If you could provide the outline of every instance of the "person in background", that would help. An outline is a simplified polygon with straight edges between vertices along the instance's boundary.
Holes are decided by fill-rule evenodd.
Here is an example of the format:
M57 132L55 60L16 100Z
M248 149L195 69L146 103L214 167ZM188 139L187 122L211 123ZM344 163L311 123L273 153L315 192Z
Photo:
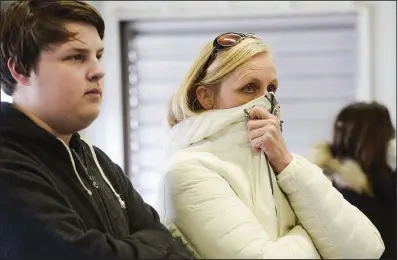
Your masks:
M385 245L385 251L382 258L397 259L397 181L396 158L396 143L395 130L390 118L389 112L385 106L375 102L368 103L364 102L356 102L343 108L334 121L332 142L322 142L314 146L309 158L314 163L323 169L325 173L335 186L349 202L360 210L370 219L380 232Z
M324 175L321 169L300 156L289 153L281 132L280 108L275 97L279 87L272 51L256 35L230 32L218 36L206 45L193 64L181 86L176 91L171 99L168 122L170 127L169 164L166 170L164 211L166 224L175 237L181 237L187 248L198 258L219 259L235 258L240 259L313 258L379 258L385 249L378 231L365 215L345 200Z
M5 93L13 97L13 103L1 103L0 108L0 259L30 260L35 259L79 260L182 259L192 258L179 239L175 239L160 221L157 212L143 201L121 169L102 151L82 139L77 132L87 127L98 117L103 93L103 82L104 72L100 63L103 53L104 21L95 9L83 1L14 1L1 11L0 40L0 74L1 86Z

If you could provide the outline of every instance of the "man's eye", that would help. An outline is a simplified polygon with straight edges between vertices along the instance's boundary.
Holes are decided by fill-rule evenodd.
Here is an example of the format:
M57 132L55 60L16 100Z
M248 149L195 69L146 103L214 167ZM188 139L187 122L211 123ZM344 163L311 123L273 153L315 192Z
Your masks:
M79 54L71 56L67 59L75 61L78 60L83 60L84 59L83 55Z
M246 85L243 89L244 92L249 93L253 93L257 90L256 89L253 85L248 84L250 85Z
M267 92L271 92L275 93L277 89L276 86L271 84L271 86L270 84L267 88Z

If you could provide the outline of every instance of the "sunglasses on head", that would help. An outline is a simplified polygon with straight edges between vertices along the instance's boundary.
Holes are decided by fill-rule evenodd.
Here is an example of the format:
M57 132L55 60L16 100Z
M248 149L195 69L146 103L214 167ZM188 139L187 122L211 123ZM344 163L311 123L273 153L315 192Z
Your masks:
M197 82L198 82L203 79L206 73L206 71L214 60L215 60L217 52L221 50L233 47L240 43L243 40L247 38L252 38L259 39L252 33L244 33L228 32L217 36L213 42L213 50L202 68L200 73L196 81Z

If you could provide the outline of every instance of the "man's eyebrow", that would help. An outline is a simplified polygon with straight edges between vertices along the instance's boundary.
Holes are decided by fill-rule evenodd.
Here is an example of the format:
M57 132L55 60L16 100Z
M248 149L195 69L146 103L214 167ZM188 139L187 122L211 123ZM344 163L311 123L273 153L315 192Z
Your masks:
M90 51L91 50L84 48L72 47L68 49L67 52L74 52L72 51L83 53L89 53ZM101 48L96 51L97 52L102 52L104 51L104 47Z

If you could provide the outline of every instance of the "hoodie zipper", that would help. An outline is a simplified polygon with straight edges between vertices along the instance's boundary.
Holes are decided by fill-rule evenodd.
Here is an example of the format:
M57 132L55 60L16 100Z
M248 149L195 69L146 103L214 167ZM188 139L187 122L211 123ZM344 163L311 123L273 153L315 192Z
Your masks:
M111 190L119 202L120 205L122 209L126 209L126 204L119 193L116 192L116 191L104 173L99 163L93 147L93 146L90 145L85 141L90 150L94 160L96 167L96 168L100 173L102 177L102 178ZM83 148L83 149L87 149L86 148L84 145ZM83 138L82 140L84 141ZM87 161L87 156L86 159ZM83 150L85 151L87 150ZM85 154L87 154L86 152Z
M92 175L90 175L88 171L85 167L80 158L75 151L70 149L68 145L65 144L62 140L58 138L59 141L63 144L67 151L69 155L74 172L77 178L81 184L88 194L90 196L92 196L92 192L86 187L81 179L79 174L77 171L75 163L73 157L73 153L75 153L79 161L80 162L89 178L92 182L94 186L94 187L99 188L99 186ZM118 200L122 209L126 209L126 204L123 199L122 199L120 194L118 194L104 173L98 161L93 147L91 146L85 141L90 149L92 155L95 162L95 164L101 175L103 179Z
M99 186L95 179L93 175L90 174L86 166L82 161L76 152L72 149L70 150L74 153L78 160L81 166L83 166L84 171L92 183L95 188L98 189L99 187Z
M82 147L83 153L83 161L82 160L77 153L77 152L72 149L73 152L76 156L79 162L80 163L89 179L92 181L93 186L97 189L99 189L99 185L98 184L95 180L94 176L91 174L90 173L88 169L88 161L85 147L84 146ZM106 214L109 214L108 209L105 205L104 199L99 191L97 191L98 197L100 199L103 206L104 211L108 213ZM108 226L111 230L114 235L115 233L114 228L110 222L110 221L109 217L106 218Z
M278 213L276 203L276 198L274 192L274 187L272 179L270 165L268 157L266 153L264 152L265 157L267 162L267 166L269 179L270 181L272 194L274 198L274 205L275 209L276 217L278 217ZM278 103L275 98L275 96L273 92L271 92L271 98L268 97L268 95L266 95L266 98L270 101L271 105L271 110L270 112L276 116L277 114L274 113L275 108L278 104ZM280 129L282 132L282 122L283 124L282 120L279 124L280 125Z

